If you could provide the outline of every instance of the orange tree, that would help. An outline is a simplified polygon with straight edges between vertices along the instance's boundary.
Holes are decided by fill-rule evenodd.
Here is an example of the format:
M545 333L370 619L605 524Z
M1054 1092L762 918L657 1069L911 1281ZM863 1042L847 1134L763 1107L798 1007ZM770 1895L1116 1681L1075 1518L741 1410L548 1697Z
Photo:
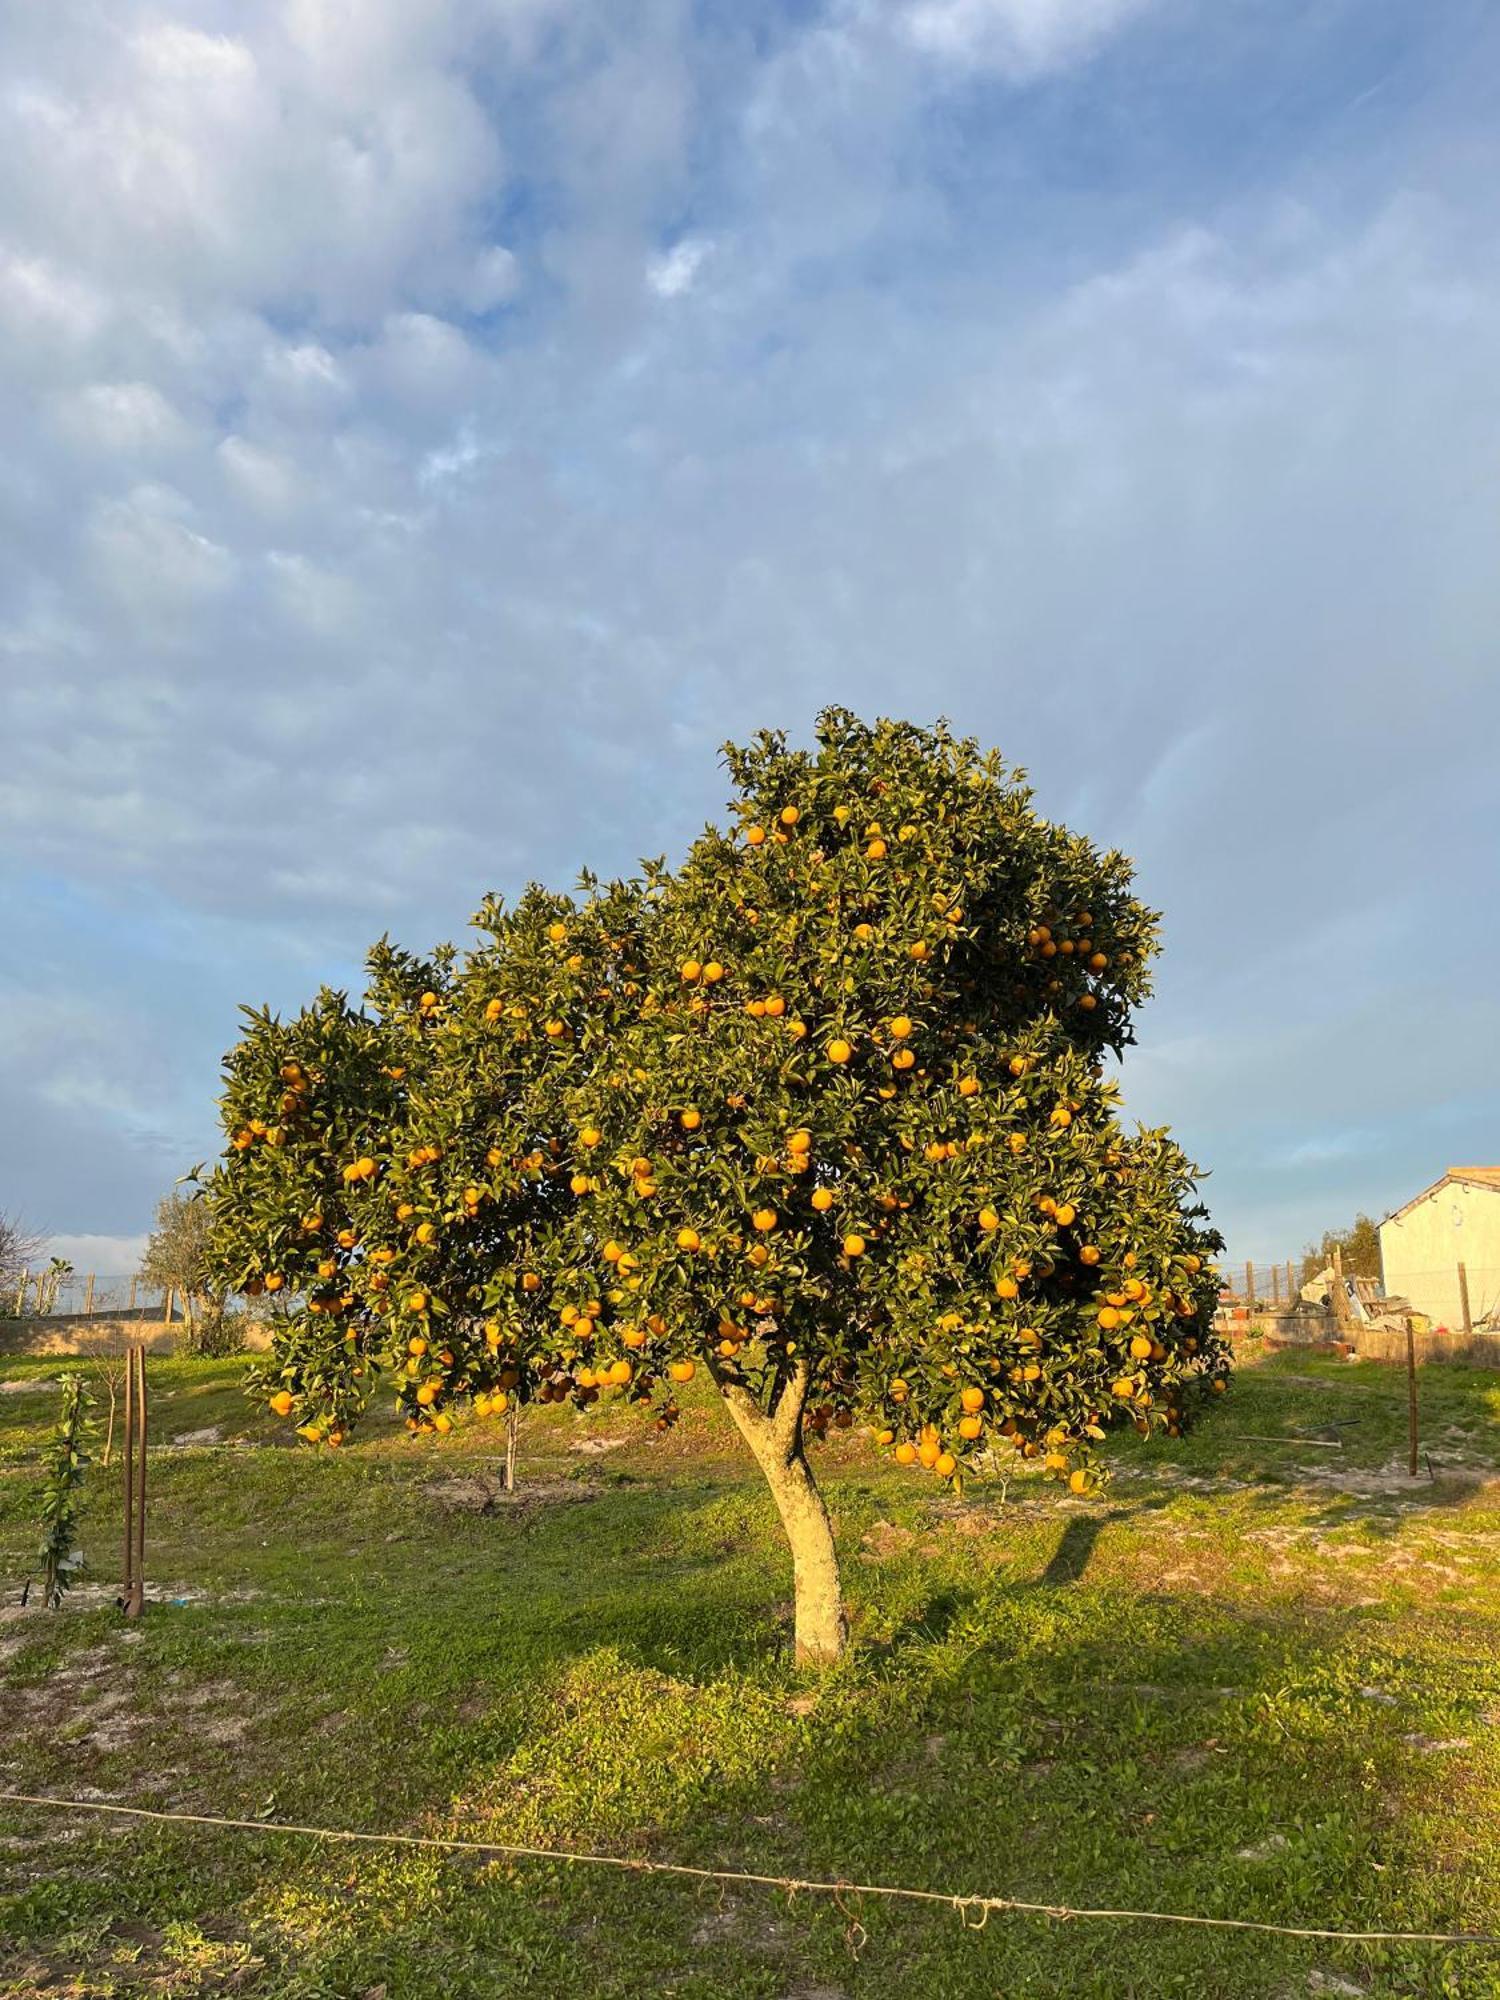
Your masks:
M1199 1390L1222 1388L1228 1358L1213 1330L1216 1237L1194 1195L1193 1169L1163 1131L1123 1132L1103 1058L1126 1044L1155 944L1155 917L1131 895L1129 864L1041 820L1025 786L970 740L830 710L809 753L768 734L726 756L736 790L731 827L705 831L681 865L559 899L533 887L512 912L487 904L474 950L421 963L381 947L364 1009L329 995L293 1024L257 1015L229 1062L229 1153L212 1186L222 1254L235 1282L293 1294L262 1386L306 1434L337 1443L385 1367L413 1426L448 1427L459 1410L620 1394L672 1422L675 1388L704 1370L765 1474L793 1552L798 1657L836 1657L846 1632L833 1537L806 1443L864 1418L896 1460L953 1483L1014 1451L1086 1491L1095 1447L1117 1423L1179 1432Z

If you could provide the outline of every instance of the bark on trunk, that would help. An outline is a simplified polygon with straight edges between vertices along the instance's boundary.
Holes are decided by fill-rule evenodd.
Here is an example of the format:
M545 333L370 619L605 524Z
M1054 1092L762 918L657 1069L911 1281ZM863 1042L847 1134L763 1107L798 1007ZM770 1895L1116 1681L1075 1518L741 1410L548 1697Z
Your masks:
M800 1663L824 1664L839 1658L848 1640L835 1542L829 1516L804 1452L803 1419L808 1387L807 1369L801 1367L785 1383L770 1415L765 1414L747 1389L715 1372L722 1398L760 1466L776 1504L793 1557L796 1660Z
M506 1440L503 1477L503 1490L511 1494L515 1489L515 1472L520 1416L519 1404L513 1400L508 1406L506 1416Z

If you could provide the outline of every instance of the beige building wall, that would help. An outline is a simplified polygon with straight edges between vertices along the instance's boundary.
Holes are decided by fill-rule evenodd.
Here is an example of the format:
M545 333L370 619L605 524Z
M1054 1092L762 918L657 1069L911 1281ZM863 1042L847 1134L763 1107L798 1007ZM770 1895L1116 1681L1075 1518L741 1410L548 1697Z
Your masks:
M1500 1311L1500 1187L1445 1180L1403 1212L1382 1223L1379 1231L1385 1289L1389 1295L1408 1297L1416 1311L1429 1316L1434 1324L1460 1328L1462 1320L1457 1267L1462 1260L1467 1272L1471 1312L1475 1322Z

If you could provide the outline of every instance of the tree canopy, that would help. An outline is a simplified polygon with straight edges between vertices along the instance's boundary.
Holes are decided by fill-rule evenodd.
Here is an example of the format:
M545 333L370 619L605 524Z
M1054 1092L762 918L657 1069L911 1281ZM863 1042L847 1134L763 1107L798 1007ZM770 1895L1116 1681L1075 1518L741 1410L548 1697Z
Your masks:
M589 1403L614 1392L672 1423L680 1385L705 1369L766 1472L797 1556L800 1650L826 1657L843 1643L832 1550L802 1439L865 1418L896 1457L951 1481L1012 1450L1086 1489L1094 1447L1116 1423L1180 1430L1197 1390L1222 1386L1228 1358L1213 1329L1218 1239L1195 1195L1194 1170L1164 1130L1124 1132L1103 1057L1125 1047L1156 944L1157 918L1132 895L1129 862L1041 819L1021 778L968 738L829 710L811 752L770 733L725 754L735 793L728 827L708 827L676 869L654 861L632 879L485 903L471 948L418 958L383 941L372 954L363 1004L326 990L295 1020L254 1012L227 1063L227 1156L210 1184L219 1266L233 1285L279 1302L275 1350L259 1385L310 1440L341 1442L384 1374L414 1430L532 1400Z

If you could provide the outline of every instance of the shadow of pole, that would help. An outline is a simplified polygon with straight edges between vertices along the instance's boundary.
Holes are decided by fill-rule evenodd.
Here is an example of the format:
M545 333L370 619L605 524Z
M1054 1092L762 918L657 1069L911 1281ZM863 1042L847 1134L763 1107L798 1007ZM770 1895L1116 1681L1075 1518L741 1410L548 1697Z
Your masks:
M1108 1525L1129 1519L1134 1509L1115 1508L1102 1515L1076 1516L1066 1523L1054 1552L1039 1580L1040 1585L1055 1587L1079 1581L1085 1572L1100 1533Z

